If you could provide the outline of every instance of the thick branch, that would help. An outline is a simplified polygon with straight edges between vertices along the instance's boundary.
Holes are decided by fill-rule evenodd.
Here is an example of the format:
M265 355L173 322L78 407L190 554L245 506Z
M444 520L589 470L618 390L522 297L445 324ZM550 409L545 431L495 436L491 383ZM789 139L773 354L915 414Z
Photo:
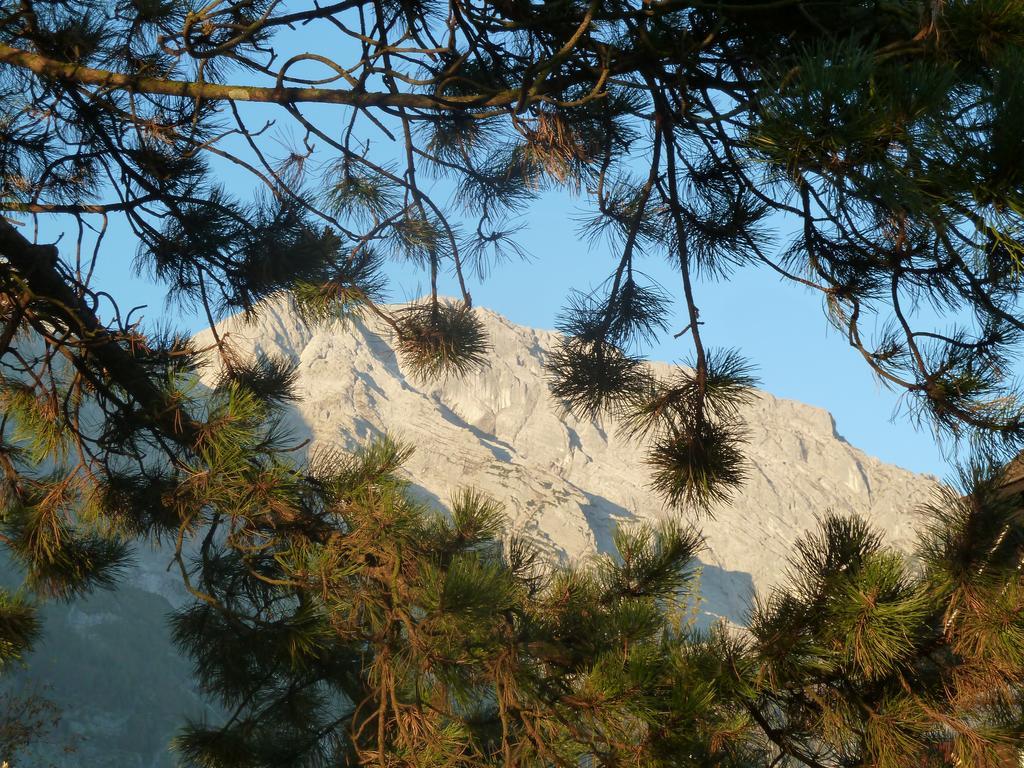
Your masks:
M32 295L47 302L51 316L63 324L81 340L88 353L106 372L110 379L136 401L165 436L187 447L193 447L197 426L183 409L154 384L144 366L123 348L92 311L62 278L56 267L58 254L55 246L33 244L7 221L0 219L0 255L18 274Z
M265 87L176 80L119 73L56 60L0 43L0 61L32 72L41 77L77 84L124 90L131 92L218 101L223 100L287 104L309 102L366 107L401 107L432 110L460 110L477 107L496 107L514 104L520 99L521 89L510 89L492 94L441 97L427 94L369 92L311 87Z

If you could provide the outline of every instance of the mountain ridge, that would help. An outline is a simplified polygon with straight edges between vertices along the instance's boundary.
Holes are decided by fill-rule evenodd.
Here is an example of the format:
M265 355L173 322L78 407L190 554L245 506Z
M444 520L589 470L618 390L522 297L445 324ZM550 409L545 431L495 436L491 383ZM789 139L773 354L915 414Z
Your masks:
M521 327L487 309L476 309L491 339L490 367L472 376L426 384L411 378L393 349L386 327L371 318L313 328L303 323L288 299L278 298L263 305L255 318L231 317L217 325L241 356L264 352L294 362L299 400L284 418L298 439L310 438L309 447L334 446L353 451L388 430L416 448L404 471L416 496L441 507L459 487L476 487L505 505L511 529L530 537L552 559L569 560L609 551L615 525L656 519L667 513L649 486L643 444L623 439L613 427L564 415L548 393L542 362L559 338L555 332ZM165 550L137 547L137 565L116 592L98 592L70 605L52 603L44 606L44 639L28 659L28 669L3 681L16 689L45 685L66 714L49 759L63 768L170 768L174 763L165 746L185 717L217 717L187 674L188 664L171 644L165 616L189 600ZM701 622L721 617L741 625L755 590L763 593L779 580L795 538L815 525L815 515L829 508L862 514L885 532L888 542L909 550L914 538L914 507L935 490L936 479L885 464L844 441L828 411L760 392L743 414L749 427L749 478L731 505L719 508L715 517L693 521L704 531L708 549L701 553ZM212 363L202 372L202 381L211 385L219 373ZM0 561L0 582L11 584L16 575ZM195 336L198 347L214 341L209 329ZM60 744L74 741L76 753L60 754ZM652 362L653 371L667 374L673 366Z
M464 478L505 503L514 529L533 535L540 545L562 560L599 551L598 540L615 519L655 519L666 512L649 486L643 444L621 437L612 425L577 419L563 413L548 392L542 363L559 338L556 332L520 327L488 309L476 308L493 344L490 367L474 375L433 383L418 382L406 372L391 346L387 327L371 317L316 329L305 326L287 298L267 303L255 319L229 318L218 326L241 355L260 353L282 356L296 363L299 397L297 431L312 438L313 444L332 444L350 451L387 428L418 447L408 466L409 476L429 494L444 500ZM711 518L697 521L707 533L709 562L728 569L749 571L758 589L769 588L780 568L757 553L766 545L782 559L797 535L814 526L814 515L828 509L864 513L884 530L892 543L907 549L913 539L913 510L936 487L936 479L885 464L854 447L839 435L830 412L760 392L744 414L749 428L749 478L732 505ZM737 517L752 523L754 529L741 534L748 544L732 546L727 540L729 521ZM650 363L655 374L667 375L674 367L667 363ZM551 498L530 491L530 474ZM196 337L201 344L213 341L208 330ZM423 446L431 446L429 462Z

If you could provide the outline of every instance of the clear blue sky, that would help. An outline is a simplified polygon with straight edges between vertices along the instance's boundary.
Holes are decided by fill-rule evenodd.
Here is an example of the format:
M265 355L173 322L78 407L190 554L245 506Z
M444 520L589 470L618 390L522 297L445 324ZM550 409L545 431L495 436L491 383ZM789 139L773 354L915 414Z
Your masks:
M824 408L833 413L839 433L854 445L879 458L910 469L946 477L951 469L929 433L916 430L904 413L897 413L898 395L879 386L860 357L826 321L819 296L804 288L784 283L767 268L748 267L721 283L699 285L697 292L706 344L738 348L757 365L763 390ZM531 262L502 264L485 283L470 285L476 305L490 308L521 324L550 329L570 290L595 288L613 269L618 257L605 246L593 246L577 237L575 222L586 202L565 192L548 193L525 212L520 241L533 258ZM97 272L98 285L116 296L123 308L145 304L149 321L165 316L162 288L133 277L129 267L136 245L121 221L111 218L111 228ZM275 107L250 105L251 126L269 118L278 120L266 146L282 148L302 135L285 112ZM427 284L425 277L406 264L393 266L391 300L399 301L424 295ZM282 57L301 50L337 50L337 34L328 42L312 28L303 28L298 35L280 37ZM678 296L680 284L677 270L653 256L639 266L656 281ZM690 356L689 337L673 340L670 335L646 353L653 359L674 362ZM224 185L237 195L252 184L234 165L221 165ZM340 113L333 107L305 110L323 128L341 125ZM176 313L178 324L195 331L205 324L198 316ZM676 304L673 332L686 325ZM438 200L447 198L450 191L442 181L436 189ZM779 231L778 247L786 246L789 232ZM66 238L74 243L75 228L68 220ZM453 279L444 284L446 294L457 294ZM374 145L378 155L386 141L378 135Z
M904 413L898 413L898 395L877 383L861 357L826 320L819 294L782 281L768 268L750 267L736 272L726 282L704 283L696 288L696 301L700 308L706 345L739 348L757 367L762 389L779 396L825 408L833 414L839 434L869 454L909 469L947 477L951 469L929 432L916 430ZM534 258L532 263L507 263L499 267L488 281L470 288L476 304L498 311L516 323L551 329L570 289L593 289L614 270L619 255L602 246L594 247L577 237L574 219L584 208L586 202L560 193L551 193L531 208L521 240ZM670 333L646 353L653 359L675 363L689 357L692 349L687 336L674 340L671 334L686 326L682 304L676 301ZM678 270L656 256L638 265L649 276L679 297L682 291ZM420 276L398 274L398 299L421 295L427 285ZM780 230L780 242L786 244L789 233Z
M895 414L898 396L878 385L857 353L827 324L819 297L805 288L784 283L766 268L751 267L736 272L725 282L701 284L696 291L707 344L740 348L757 366L762 388L775 395L825 408L834 414L838 432L852 444L879 458L913 470L947 477L950 467L928 433L916 430L904 414ZM520 240L532 257L531 261L502 263L484 283L473 280L470 286L476 305L494 309L518 324L551 329L570 289L592 289L611 272L618 256L609 249L577 238L575 219L584 209L585 201L561 192L548 193L527 211ZM113 220L97 273L98 284L115 296L124 309L147 304L143 314L150 321L166 316L162 288L134 277L128 267L135 250L134 240L119 221ZM428 283L425 275L405 263L391 266L392 287L389 298L399 302L425 294ZM650 257L639 265L648 276L679 295L678 272L659 257ZM670 334L646 353L653 359L674 362L690 356L689 338L672 339ZM179 324L196 331L206 324L199 316L172 312ZM684 327L681 304L674 305L673 331ZM450 277L441 283L444 291L452 296L458 292ZM69 227L66 237L73 241L74 231Z

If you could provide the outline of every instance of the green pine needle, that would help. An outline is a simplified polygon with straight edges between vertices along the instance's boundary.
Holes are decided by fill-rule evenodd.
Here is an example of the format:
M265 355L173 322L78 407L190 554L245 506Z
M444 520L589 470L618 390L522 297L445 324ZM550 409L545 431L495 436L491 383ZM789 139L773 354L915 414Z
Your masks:
M423 381L443 380L449 376L465 376L479 371L487 365L490 346L482 322L468 306L433 301L406 306L397 315L397 334L396 345L403 363L414 377Z

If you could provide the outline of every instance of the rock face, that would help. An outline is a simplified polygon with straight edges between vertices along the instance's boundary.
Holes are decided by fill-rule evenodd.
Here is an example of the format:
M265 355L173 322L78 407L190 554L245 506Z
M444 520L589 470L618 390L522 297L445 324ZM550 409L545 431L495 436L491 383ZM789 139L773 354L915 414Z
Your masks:
M504 502L512 528L533 538L552 558L569 559L609 550L614 525L657 518L667 513L649 486L643 446L618 436L614 427L564 416L548 394L542 364L558 339L553 333L519 327L486 310L480 310L493 346L489 369L463 379L425 385L406 375L383 327L367 320L318 330L307 329L285 299L266 304L254 322L231 318L219 326L241 352L277 355L297 363L300 401L288 418L296 436L353 450L386 430L417 448L406 468L417 494L443 505L453 491L468 484ZM749 426L749 479L733 503L710 519L696 521L707 538L701 583L704 617L722 616L742 624L752 595L778 582L795 538L815 525L815 517L829 509L863 514L900 547L912 545L915 508L933 491L936 480L884 464L849 445L836 432L832 417L823 410L761 393L743 414ZM78 752L57 761L63 766L172 766L163 744L180 722L173 713L201 715L204 708L166 637L160 617L186 598L160 552L144 552L128 589L92 597L83 603L47 608L47 641L29 660L31 672L12 681L25 686L31 678L52 686L52 697L67 708L67 727L77 734ZM83 690L96 685L105 688L103 711L89 705ZM118 671L113 680L89 677L104 667ZM197 341L211 342L207 331Z
M355 320L344 328L308 329L284 300L267 305L254 323L230 318L220 329L240 351L285 357L297 364L300 399L292 427L315 442L353 449L386 430L417 447L406 471L421 491L442 504L456 488L470 484L504 502L513 528L532 537L555 558L576 558L607 549L616 523L657 518L666 513L658 497L648 488L649 469L644 465L644 446L617 434L614 426L566 417L549 395L542 364L559 339L555 333L516 326L495 313L479 309L493 345L489 369L462 379L424 385L406 374L390 343L385 325ZM703 584L707 610L741 622L752 588L763 590L778 580L795 537L815 526L815 516L830 510L862 513L886 533L887 540L904 547L912 544L914 511L933 489L936 480L883 463L854 448L837 434L831 415L824 410L760 393L742 415L749 425L749 478L733 503L709 520L697 520L707 539ZM668 374L669 365L654 364L655 370ZM212 342L207 331L198 341Z

